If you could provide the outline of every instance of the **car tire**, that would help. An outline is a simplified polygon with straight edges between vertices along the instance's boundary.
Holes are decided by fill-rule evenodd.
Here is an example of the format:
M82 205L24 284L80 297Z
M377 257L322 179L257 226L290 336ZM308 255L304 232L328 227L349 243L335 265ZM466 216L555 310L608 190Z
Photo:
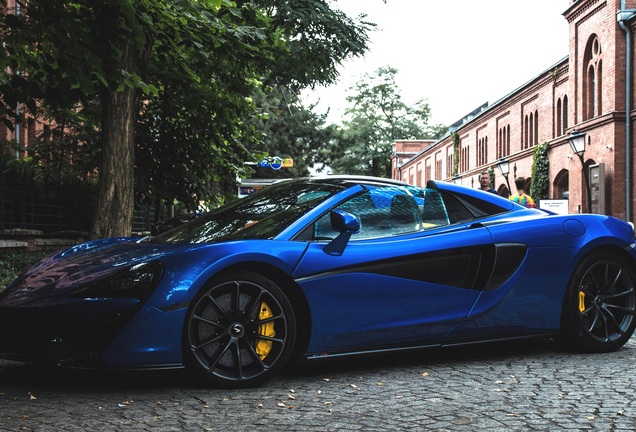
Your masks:
M199 292L189 308L184 327L184 363L187 370L207 385L225 388L242 388L259 386L271 378L287 363L293 350L296 337L296 322L291 303L281 289L268 278L252 272L237 272L212 281Z
M629 262L614 252L603 251L590 254L580 262L570 280L566 293L563 306L560 341L569 349L584 352L610 352L620 348L630 339L636 325L636 293L635 289L636 275Z

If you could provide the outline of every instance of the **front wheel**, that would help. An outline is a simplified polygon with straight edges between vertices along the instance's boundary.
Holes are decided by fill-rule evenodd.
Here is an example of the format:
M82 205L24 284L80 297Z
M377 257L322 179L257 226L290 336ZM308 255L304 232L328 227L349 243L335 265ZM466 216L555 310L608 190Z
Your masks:
M258 386L270 378L285 365L292 352L296 336L296 324L291 304L280 288L267 278L252 272L238 272L214 281L198 294L188 311L184 329L184 362L187 369L214 386L229 388L240 388Z
M564 302L562 318L562 342L569 348L586 352L607 352L617 350L627 342L633 333L636 325L635 313L636 307L635 274L631 264L616 253L608 252L597 252L586 257L577 267L570 281Z

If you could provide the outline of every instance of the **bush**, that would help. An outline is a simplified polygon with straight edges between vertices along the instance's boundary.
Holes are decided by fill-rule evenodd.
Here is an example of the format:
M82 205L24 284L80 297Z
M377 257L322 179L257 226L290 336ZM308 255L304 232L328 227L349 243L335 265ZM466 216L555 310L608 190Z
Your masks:
M0 255L0 291L1 291L27 269L45 257L51 254L51 252L12 252L10 253L4 253Z

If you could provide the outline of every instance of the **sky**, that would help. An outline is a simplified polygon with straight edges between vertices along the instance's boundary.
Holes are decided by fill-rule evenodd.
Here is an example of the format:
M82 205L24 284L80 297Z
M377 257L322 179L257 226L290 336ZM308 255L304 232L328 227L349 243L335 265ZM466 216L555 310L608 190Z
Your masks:
M378 29L370 34L369 50L364 58L348 60L339 67L340 77L338 84L305 93L304 101L318 104L315 111L323 114L329 110L328 123L339 123L347 106L346 98L350 88L366 74L373 74L378 68L389 66L397 69L396 82L404 103L411 103L424 98L431 109L430 124L452 124L483 104L497 101L548 69L568 55L569 44L568 23L562 15L570 5L570 0L387 0L386 4L381 0L336 0L333 7L341 10L351 17L367 13L367 20L378 25Z

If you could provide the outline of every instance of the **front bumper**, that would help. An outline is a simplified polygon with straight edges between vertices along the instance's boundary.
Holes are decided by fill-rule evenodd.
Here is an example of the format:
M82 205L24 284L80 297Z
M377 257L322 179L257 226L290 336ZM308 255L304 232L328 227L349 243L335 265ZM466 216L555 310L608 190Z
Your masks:
M47 364L80 366L89 365L99 365L105 363L102 354L105 349L126 324L141 308L140 300L132 298L111 299L67 299L64 304L56 304L37 306L24 306L14 307L0 306L0 357L8 359Z

